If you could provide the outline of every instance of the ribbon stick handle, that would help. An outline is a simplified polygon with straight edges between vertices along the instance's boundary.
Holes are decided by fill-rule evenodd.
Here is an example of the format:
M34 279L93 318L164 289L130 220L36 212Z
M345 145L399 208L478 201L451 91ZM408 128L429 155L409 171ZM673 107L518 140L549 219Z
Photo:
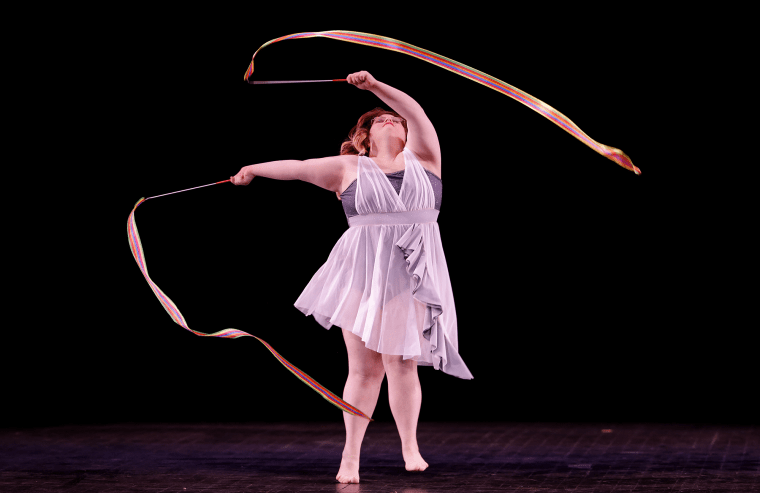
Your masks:
M224 183L229 182L232 180L228 179L226 180L225 180L209 184L182 190L168 193L156 196L148 197L144 199L146 200L156 198L164 196L183 192L196 189Z
M305 83L328 82L338 82L347 81L347 79L336 79L314 80L289 80L267 81L251 81L247 79L245 80L250 84L282 84Z

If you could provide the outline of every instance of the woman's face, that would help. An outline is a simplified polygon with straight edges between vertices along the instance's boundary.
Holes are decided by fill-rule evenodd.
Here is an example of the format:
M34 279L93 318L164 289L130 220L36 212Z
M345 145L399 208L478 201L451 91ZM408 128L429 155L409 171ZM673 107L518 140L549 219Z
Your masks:
M402 142L406 143L406 132L400 118L390 114L381 114L373 120L373 122L370 128L370 140L373 140L385 137L395 137L399 138Z

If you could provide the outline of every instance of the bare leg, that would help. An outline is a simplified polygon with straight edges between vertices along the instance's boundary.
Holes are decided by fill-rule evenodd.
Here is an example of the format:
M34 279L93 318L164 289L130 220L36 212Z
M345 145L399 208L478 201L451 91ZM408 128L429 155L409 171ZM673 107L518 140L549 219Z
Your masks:
M347 347L349 363L349 372L342 399L371 416L376 406L383 378L385 373L381 355L374 351L367 349L361 338L348 331L343 330L344 339ZM359 483L359 464L361 444L369 421L364 418L343 413L346 430L346 440L339 472L336 478L340 483Z
M421 405L421 389L417 371L417 362L411 359L404 361L402 356L389 355L383 354L382 359L388 379L389 398L391 410L397 425L402 444L402 452L405 462L406 471L423 471L429 466L422 458L419 451L416 435L417 426Z

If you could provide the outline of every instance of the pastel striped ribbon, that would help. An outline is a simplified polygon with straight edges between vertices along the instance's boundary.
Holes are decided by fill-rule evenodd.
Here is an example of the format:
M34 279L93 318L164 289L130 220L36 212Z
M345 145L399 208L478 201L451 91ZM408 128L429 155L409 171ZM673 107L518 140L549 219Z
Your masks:
M175 323L194 334L203 337L214 337L230 339L235 339L246 336L253 337L259 341L290 371L303 382L313 389L329 402L345 412L374 421L369 416L346 402L321 385L312 378L286 360L265 341L244 331L230 328L209 334L197 331L189 328L185 319L177 307L172 301L149 277L145 260L145 256L134 217L136 209L148 199L141 198L135 205L128 219L127 227L130 248L135 259L146 280L161 304Z
M253 73L255 56L263 48L273 43L285 40L318 37L328 38L362 45L375 47L406 54L453 72L506 95L521 103L545 117L603 156L638 175L642 172L634 165L629 157L619 149L604 145L591 138L563 114L533 96L507 83L473 68L446 57L395 39L366 33L337 30L319 32L308 32L293 34L274 39L262 45L254 54L245 75L246 82Z

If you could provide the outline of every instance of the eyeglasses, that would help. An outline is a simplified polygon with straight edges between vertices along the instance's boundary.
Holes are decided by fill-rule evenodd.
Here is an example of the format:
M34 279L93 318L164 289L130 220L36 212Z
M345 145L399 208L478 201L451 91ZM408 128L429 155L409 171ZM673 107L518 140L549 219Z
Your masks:
M376 123L381 122L385 122L389 120L396 124L400 124L406 121L402 118L394 117L379 116L372 119L372 123L373 125Z

